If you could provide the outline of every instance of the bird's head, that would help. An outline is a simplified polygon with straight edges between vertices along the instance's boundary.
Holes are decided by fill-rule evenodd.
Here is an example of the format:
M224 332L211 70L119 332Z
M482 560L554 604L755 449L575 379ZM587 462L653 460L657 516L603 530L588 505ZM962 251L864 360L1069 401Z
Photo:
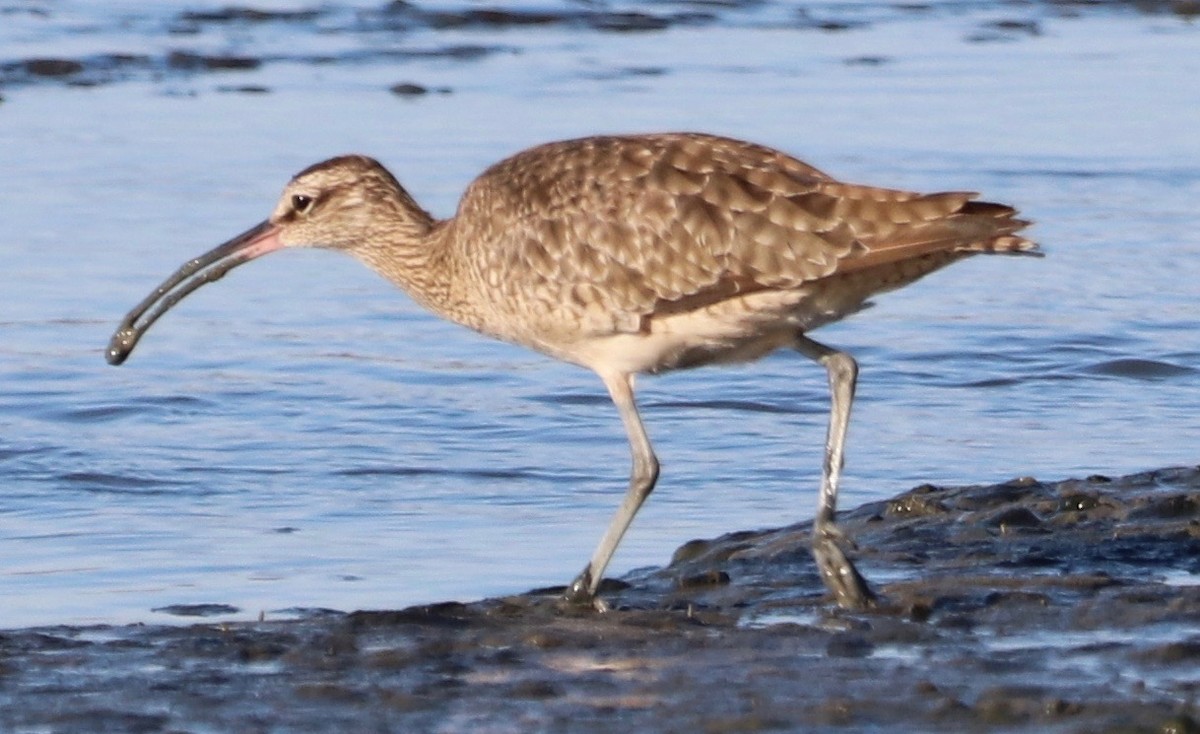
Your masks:
M382 230L399 230L406 234L417 234L428 227L428 217L413 200L387 169L374 159L358 155L346 155L323 161L300 172L288 183L266 224L275 231L281 247L319 247L352 251L371 241Z
M417 237L428 230L432 221L382 165L366 156L350 155L333 158L304 169L289 181L269 218L208 252L185 263L130 312L114 334L106 352L106 360L115 366L123 363L147 329L168 310L197 288L222 278L229 270L268 253L291 247L321 247L358 253L383 237L398 239Z

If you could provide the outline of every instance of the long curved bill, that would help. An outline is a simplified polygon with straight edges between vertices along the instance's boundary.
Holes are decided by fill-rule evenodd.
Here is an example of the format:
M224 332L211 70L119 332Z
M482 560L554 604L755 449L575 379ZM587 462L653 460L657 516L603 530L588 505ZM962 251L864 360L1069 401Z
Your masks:
M187 262L130 311L112 336L105 357L110 365L121 365L133 350L142 336L154 322L186 296L202 286L220 279L230 270L246 262L282 248L283 244L279 238L279 228L266 220L225 243L198 257Z

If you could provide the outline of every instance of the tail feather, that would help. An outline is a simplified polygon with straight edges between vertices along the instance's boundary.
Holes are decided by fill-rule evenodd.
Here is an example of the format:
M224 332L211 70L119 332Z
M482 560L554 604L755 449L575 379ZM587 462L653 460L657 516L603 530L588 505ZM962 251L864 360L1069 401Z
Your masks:
M997 254L1012 254L1039 257L1045 256L1037 243L1018 235L1002 235L983 242L979 242L967 247L960 248L961 251Z
M892 207L898 209L907 207L925 216L895 216L894 220L907 221L886 231L874 232L858 240L862 246L841 263L841 272L851 272L923 257L937 253L967 255L977 253L1040 255L1038 244L1016 233L1031 223L1018 217L1016 209L1006 205L983 201L965 199L969 194L946 193L929 195L906 202L893 202ZM921 210L931 202L952 205L939 211Z
M995 232L992 236L955 248L959 251L1043 256L1038 244L1016 233L1032 223L1028 220L1018 218L1016 209L1007 205L983 201L967 201L958 212L959 216L986 217L994 219Z

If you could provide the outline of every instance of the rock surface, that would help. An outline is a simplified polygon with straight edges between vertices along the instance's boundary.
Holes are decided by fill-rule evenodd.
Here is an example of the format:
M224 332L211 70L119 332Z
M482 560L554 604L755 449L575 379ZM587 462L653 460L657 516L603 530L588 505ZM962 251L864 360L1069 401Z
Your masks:
M668 566L605 583L606 613L565 606L553 589L468 604L448 603L392 611L310 612L301 619L220 625L45 628L0 632L0 729L5 731L174 732L610 731L619 730L714 732L796 730L1123 732L1200 732L1200 467L1044 483L1026 478L992 486L918 487L887 502L870 504L841 515L842 525L859 545L860 566L883 597L878 609L853 615L830 607L808 552L810 524L686 543Z

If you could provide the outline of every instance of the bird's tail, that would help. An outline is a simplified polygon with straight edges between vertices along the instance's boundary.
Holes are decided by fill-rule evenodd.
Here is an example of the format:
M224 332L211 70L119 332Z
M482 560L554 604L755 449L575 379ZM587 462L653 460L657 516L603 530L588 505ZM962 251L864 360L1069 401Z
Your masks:
M981 201L967 201L957 213L961 216L993 219L994 234L988 238L977 240L956 249L962 252L975 252L1005 254L1019 254L1039 257L1043 255L1038 244L1016 233L1030 225L1030 221L1019 218L1016 209L1007 205Z

